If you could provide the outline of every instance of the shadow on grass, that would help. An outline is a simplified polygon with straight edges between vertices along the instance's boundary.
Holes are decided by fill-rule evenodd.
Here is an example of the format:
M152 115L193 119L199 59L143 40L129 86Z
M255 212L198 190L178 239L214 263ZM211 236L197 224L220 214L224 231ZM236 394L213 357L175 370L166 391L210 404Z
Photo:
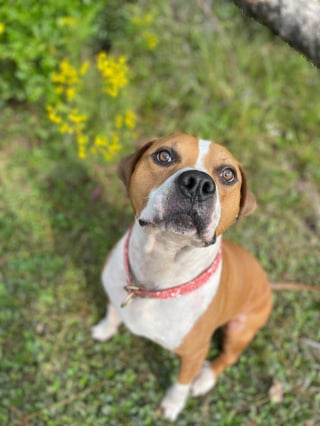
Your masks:
M101 284L100 276L106 256L126 228L130 220L124 197L119 196L120 188L120 182L116 182L117 178L115 173L111 174L107 169L103 171L105 182L101 182L95 172L88 169L76 159L66 158L58 164L47 176L43 184L43 194L51 207L50 220L54 235L55 251L67 262L73 262L82 272L85 278L88 297L99 309L104 310L106 297ZM103 187L105 183L109 187Z

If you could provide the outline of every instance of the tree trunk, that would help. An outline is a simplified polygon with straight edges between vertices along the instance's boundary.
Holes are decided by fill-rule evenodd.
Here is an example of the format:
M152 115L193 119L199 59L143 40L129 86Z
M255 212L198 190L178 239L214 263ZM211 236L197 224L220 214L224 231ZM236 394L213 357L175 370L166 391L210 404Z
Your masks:
M320 69L320 1L314 0L233 0L235 4L244 10L244 12L266 26L283 39L294 48L302 53L314 63Z

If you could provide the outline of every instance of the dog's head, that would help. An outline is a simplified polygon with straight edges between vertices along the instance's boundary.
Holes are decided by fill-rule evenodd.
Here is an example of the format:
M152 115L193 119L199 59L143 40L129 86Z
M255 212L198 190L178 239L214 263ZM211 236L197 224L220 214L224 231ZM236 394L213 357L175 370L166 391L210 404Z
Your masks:
M239 162L235 160L228 150L219 144L201 140L186 134L178 134L152 140L147 142L133 154L123 159L119 167L119 174L127 189L136 216L141 226L148 232L166 232L182 236L189 239L191 244L198 245L208 245L214 243L216 236L222 234L237 218L250 214L256 207L255 199L247 187L245 174Z

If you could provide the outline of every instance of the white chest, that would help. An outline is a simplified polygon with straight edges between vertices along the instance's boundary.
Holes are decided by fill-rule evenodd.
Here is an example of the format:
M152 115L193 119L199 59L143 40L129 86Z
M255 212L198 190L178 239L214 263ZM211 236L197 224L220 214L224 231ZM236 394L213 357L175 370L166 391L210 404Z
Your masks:
M135 334L142 336L156 342L167 349L173 350L180 345L197 320L205 311L217 291L220 279L222 265L220 264L216 272L205 284L195 291L179 297L171 299L160 300L136 298L130 304L123 308L120 305L126 297L128 293L123 289L126 284L126 273L124 269L123 259L124 237L118 244L103 272L102 277L104 287L109 296L111 303L118 312L126 326Z

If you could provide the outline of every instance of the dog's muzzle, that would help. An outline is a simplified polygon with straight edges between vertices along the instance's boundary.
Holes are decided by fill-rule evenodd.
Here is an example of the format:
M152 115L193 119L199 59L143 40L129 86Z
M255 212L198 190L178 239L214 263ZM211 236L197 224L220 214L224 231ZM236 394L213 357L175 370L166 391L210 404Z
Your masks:
M213 179L205 172L193 169L190 169L179 172L166 188L159 188L158 192L153 194L153 198L149 200L153 207L152 209L154 213L150 219L143 214L139 219L140 225L144 227L148 225L152 228L157 228L177 235L181 235L199 241L203 245L208 245L215 242L215 229L218 221L217 214L220 211L217 208L218 198L216 185Z

